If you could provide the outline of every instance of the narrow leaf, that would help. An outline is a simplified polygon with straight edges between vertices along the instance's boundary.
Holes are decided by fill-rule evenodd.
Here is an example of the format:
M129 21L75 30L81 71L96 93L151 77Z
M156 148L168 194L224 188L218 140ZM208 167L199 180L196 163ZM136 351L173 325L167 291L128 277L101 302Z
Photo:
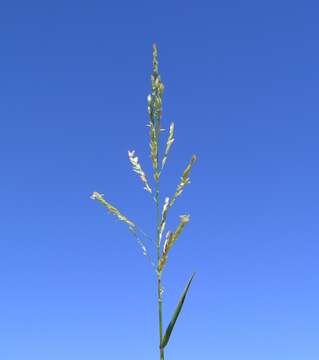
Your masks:
M171 320L167 328L164 336L161 342L160 347L162 349L164 349L168 342L173 329L177 319L180 313L186 297L188 291L193 279L195 275L195 273L193 273L181 297Z

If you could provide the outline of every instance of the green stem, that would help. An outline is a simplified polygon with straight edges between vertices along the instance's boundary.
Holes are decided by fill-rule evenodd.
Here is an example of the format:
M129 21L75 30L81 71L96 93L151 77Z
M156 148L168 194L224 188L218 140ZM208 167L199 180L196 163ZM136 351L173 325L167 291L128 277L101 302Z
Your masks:
M162 303L161 284L161 280L159 276L158 281L158 293L159 299L158 299L159 317L159 326L160 344L161 344L163 336L162 331L163 331L162 320ZM160 348L160 360L164 360L164 349Z
M156 193L155 198L156 202L157 224L157 256L158 267L159 269L160 256L161 258L160 249L160 224L161 218L160 220L159 199L159 184L157 179L156 182ZM158 303L159 325L159 336L160 344L161 344L163 336L163 326L162 305L162 296L161 279L161 275L158 270ZM160 347L160 360L164 360L164 351L165 350Z

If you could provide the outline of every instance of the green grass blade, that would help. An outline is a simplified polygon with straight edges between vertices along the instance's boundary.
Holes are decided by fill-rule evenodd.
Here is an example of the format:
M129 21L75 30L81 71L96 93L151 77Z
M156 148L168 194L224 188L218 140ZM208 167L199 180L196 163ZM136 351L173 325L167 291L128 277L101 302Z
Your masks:
M181 297L178 304L176 309L170 322L167 328L164 336L161 343L160 348L164 349L168 342L173 329L175 325L177 319L180 313L186 297L188 291L190 287L192 281L195 275L195 273L193 273Z

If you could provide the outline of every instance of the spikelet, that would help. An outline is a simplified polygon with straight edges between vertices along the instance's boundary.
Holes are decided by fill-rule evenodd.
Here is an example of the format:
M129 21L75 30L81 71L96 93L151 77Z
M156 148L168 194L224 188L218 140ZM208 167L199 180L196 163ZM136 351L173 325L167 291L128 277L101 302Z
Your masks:
M158 53L156 44L154 42L153 47L153 72L156 74L158 74Z
M158 141L155 127L154 122L150 121L150 126L149 124L150 130L150 144L151 156L152 164L154 171L154 177L157 182L159 176L158 173Z
M163 159L162 160L162 169L164 168L167 158L170 148L174 141L174 137L173 139L174 133L174 123L172 122L170 126L168 139L166 145L166 147Z
M174 233L174 241L179 237L184 227L190 220L190 215L181 215L180 218L180 222L178 226L178 227Z
M141 166L138 161L138 157L137 156L133 156L135 155L135 151L134 150L132 151L128 151L128 153L129 159L133 167L133 170L137 173L144 184L144 189L150 193L152 193L152 191L148 183L146 175L142 169Z
M170 243L172 242L173 232L169 231L168 231L166 235L166 239L164 243L163 252L158 264L158 273L160 274L162 271L166 263L168 258L167 253L168 255L168 251L167 249L168 243Z
M93 192L93 194L89 197L93 200L98 200L105 206L106 206L109 211L121 221L125 222L125 223L130 226L128 227L132 230L136 228L136 225L126 217L123 214L119 213L121 212L109 203L103 198L103 194L101 194L97 192Z
M167 196L164 201L163 210L162 209L162 214L159 231L159 246L161 241L161 240L166 224L167 214L169 207L169 199Z
M169 207L171 207L174 203L177 197L179 197L183 191L186 185L190 184L190 180L189 175L192 168L193 163L196 161L196 157L197 156L193 155L189 163L184 171L179 184L174 195L171 200Z
M160 273L163 269L165 264L166 264L168 257L168 253L171 248L182 232L185 226L190 220L190 216L188 215L181 215L180 218L180 222L175 232L170 232L170 231L167 233L165 243L164 241L163 252L161 258L159 262L158 270Z

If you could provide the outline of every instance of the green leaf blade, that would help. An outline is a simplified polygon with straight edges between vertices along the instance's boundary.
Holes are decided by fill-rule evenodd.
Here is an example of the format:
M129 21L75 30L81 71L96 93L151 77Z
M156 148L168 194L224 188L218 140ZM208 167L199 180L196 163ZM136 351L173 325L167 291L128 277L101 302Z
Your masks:
M193 273L189 281L188 282L187 286L186 286L177 306L175 311L169 324L167 328L164 336L161 342L160 347L162 349L164 349L166 345L167 345L171 334L175 325L177 319L180 313L184 303L187 294L193 279L195 275L195 273Z

